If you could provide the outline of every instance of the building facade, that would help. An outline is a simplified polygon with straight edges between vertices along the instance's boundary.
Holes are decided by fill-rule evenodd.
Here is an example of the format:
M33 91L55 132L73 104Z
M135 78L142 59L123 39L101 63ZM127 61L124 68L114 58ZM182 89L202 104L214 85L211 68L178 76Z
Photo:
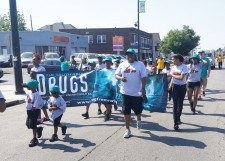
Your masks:
M71 34L63 32L40 31L39 31L25 31L23 32L19 32L20 44L20 49L21 53L24 52L33 52L42 54L46 52L56 52L60 54L61 55L65 55L68 60L69 60L71 53L82 52L89 52L89 48L88 39L86 36L83 36L75 34ZM0 32L0 54L12 54L12 39L11 32Z
M61 32L65 32L73 34L85 35L88 39L89 47L89 51L92 53L101 53L118 54L122 54L129 48L133 48L137 53L138 49L138 30L135 28L87 28L85 29L60 29ZM140 30L139 34L140 36L140 51L139 58L142 59L149 57L155 58L155 50L159 44L153 42L153 34L145 32ZM116 36L117 37L122 41L118 42L114 41ZM158 41L160 41L160 39L158 36ZM118 46L119 48L115 47Z

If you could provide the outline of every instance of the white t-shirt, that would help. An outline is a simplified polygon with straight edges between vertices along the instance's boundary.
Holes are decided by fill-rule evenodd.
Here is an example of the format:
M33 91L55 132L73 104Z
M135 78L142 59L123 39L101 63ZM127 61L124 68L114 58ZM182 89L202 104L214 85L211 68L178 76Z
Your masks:
M165 67L162 71L163 74L170 74L171 72L171 67L168 71Z
M101 70L105 68L105 64L101 63L103 64L96 64L95 70L96 69L97 70Z
M136 61L132 63L130 63L127 61L125 61L120 64L115 73L117 75L121 76L126 77L127 81L128 82L121 82L120 87L120 92L123 94L133 96L141 96L137 93L141 91L142 85L142 78L146 77L146 69L143 63L139 61Z
M188 73L188 69L186 65L184 64L183 64L179 66L174 65L171 69L171 72L169 73L176 75L187 75ZM174 78L173 77L174 84L179 85L185 85L187 81L186 80L186 76L181 80Z
M37 67L37 69L35 66L31 68L31 71L36 72L43 72L47 70L42 66Z
M0 92L0 99L5 99L1 91Z
M200 80L202 69L203 63L201 62L195 65L193 64L191 65L190 63L188 66L188 80L186 81L191 82L199 82Z
M29 90L27 93L26 106L27 110L31 110L33 106L34 107L36 108L34 109L41 109L43 106L44 102L38 91L34 93L31 93L33 92Z
M65 112L66 108L66 103L64 99L60 96L57 98L51 96L48 101L48 106L54 106L54 105L58 107L60 109L50 111L50 117L54 120L56 118L57 118Z

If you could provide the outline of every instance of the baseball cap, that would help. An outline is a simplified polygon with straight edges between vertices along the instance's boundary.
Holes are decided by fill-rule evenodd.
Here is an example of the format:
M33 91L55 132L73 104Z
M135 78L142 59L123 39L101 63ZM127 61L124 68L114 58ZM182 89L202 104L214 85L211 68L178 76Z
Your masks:
M116 59L115 62L120 62L120 59Z
M201 50L197 53L205 53L205 51L204 50Z
M200 60L200 58L198 54L193 54L192 57L194 59Z
M52 93L60 93L60 91L59 86L55 85L49 88L51 89L49 91Z
M91 65L96 66L96 62L92 61L87 64Z
M111 57L106 57L104 60L104 61L108 61L112 63L112 58Z
M121 57L120 56L116 56L116 59L121 60Z
M66 57L62 56L59 58L60 62L62 62L66 59L64 58Z
M134 49L130 48L126 51L125 55L126 54L131 53L131 54L135 54L135 53Z
M34 53L33 59L41 59L41 55L37 53L35 55Z
M102 58L100 59L104 58L100 55L98 55L97 58Z
M22 84L23 87L30 88L38 88L38 84L39 84L37 80L32 79L27 82Z

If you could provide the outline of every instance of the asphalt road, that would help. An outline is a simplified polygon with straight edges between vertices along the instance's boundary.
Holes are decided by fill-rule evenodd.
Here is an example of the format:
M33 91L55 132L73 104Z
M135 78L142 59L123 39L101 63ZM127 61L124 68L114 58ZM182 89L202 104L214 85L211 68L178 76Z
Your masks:
M68 108L62 120L68 127L67 135L63 136L59 133L60 141L51 143L47 140L52 136L53 128L50 121L43 125L44 129L42 138L40 140L40 145L33 148L28 148L28 144L32 136L32 132L25 127L26 111L24 104L8 108L5 113L0 114L0 160L3 161L63 161L61 160L70 161L76 160L89 161L180 161L224 161L225 159L225 107L225 91L224 86L225 74L225 70L213 70L211 75L205 97L199 103L197 109L197 115L192 115L187 100L185 100L183 114L181 118L183 123L179 132L174 132L173 128L172 103L168 104L167 112L163 113L151 113L144 111L142 120L143 124L143 129L139 131L135 128L135 119L132 120L132 132L133 136L129 139L122 138L125 128L124 129L123 118L119 111L113 112L113 118L108 122L103 122L103 116L97 116L97 107L95 104L91 105L90 114L91 118L85 121L80 115L85 111L85 107L74 107Z

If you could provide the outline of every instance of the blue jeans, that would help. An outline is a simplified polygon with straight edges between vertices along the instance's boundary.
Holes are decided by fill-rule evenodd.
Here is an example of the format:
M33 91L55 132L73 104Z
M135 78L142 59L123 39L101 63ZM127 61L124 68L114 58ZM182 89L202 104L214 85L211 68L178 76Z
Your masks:
M178 124L178 121L180 121L180 117L182 113L183 106L183 102L186 94L187 89L186 88L186 84L184 85L178 85L174 84L173 88L172 92L173 90L173 110L174 124Z

